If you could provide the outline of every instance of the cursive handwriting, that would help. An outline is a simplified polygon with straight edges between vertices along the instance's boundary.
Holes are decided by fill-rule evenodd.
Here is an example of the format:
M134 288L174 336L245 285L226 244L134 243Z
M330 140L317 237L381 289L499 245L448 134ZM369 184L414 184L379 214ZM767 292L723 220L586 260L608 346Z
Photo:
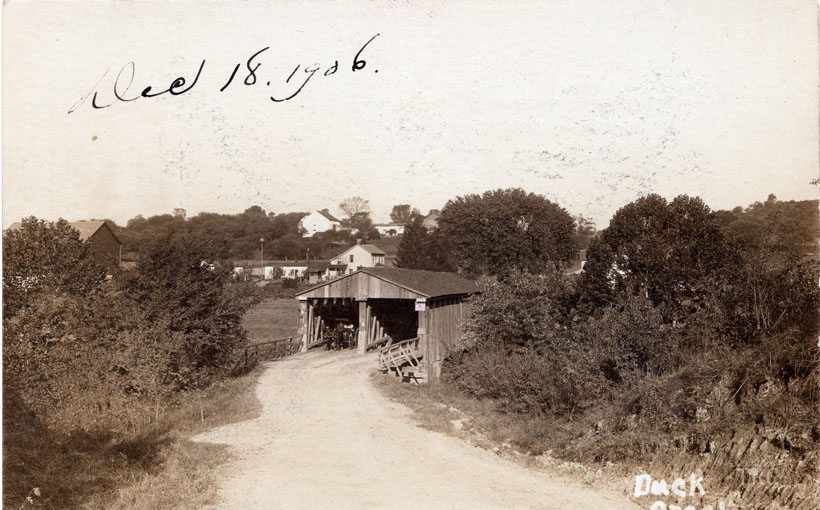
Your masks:
M91 109L98 110L108 108L117 103L127 103L142 99L150 99L166 94L177 96L187 93L198 84L207 60L203 59L190 82L183 76L174 79L167 88L156 92L152 85L143 86L140 93L130 91L136 79L136 64L132 61L125 64L116 75L110 93L101 98L98 89L110 70L106 70L91 90L71 107L66 113L70 114L78 110L91 97ZM284 81L285 87L291 89L291 93L269 94L270 101L280 103L294 99L303 91L308 84L323 68L321 64L316 63L306 66L298 63ZM262 56L271 49L267 46L250 55L244 63L243 77L241 83L245 86L255 86L262 81L260 69L263 65ZM381 34L376 33L355 53L350 68L351 72L363 71L367 66L367 62L363 57L364 50ZM227 91L243 68L242 62L236 64L223 85L218 89L220 93ZM332 64L327 66L320 75L327 78L339 72L339 60L334 60ZM265 86L269 88L274 80L264 79ZM373 73L378 73L378 69L374 69Z

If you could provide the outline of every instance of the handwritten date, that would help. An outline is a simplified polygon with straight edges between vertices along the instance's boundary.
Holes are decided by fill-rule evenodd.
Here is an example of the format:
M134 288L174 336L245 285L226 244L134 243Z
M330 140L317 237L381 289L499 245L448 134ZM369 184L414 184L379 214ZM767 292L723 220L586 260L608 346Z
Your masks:
M68 110L68 114L75 112L91 97L91 107L96 110L107 108L115 104L131 102L143 98L148 99L167 94L174 96L185 94L195 87L203 74L207 62L203 58L190 83L183 75L177 78L165 89L156 92L152 85L144 86L139 94L131 91L136 75L136 64L132 61L125 64L116 75L111 92L113 97L109 96L107 102L102 101L97 89L108 74L108 69L97 82L89 93L84 96ZM234 82L239 74L244 75L240 82L246 86L256 86L261 77L262 57L271 47L264 47L251 55L244 63L245 70L242 70L243 64L238 62L218 92L225 92ZM290 86L293 92L282 96L270 95L270 101L279 103L291 100L300 94L315 75L322 70L322 66L317 63L304 67L298 63L283 83ZM367 65L367 61L362 57L365 50L380 34L376 33L356 53L350 67L352 72L363 71ZM339 72L339 61L335 60L332 65L328 66L321 74L326 78ZM266 81L266 86L270 86L272 81ZM378 73L376 68L373 72Z

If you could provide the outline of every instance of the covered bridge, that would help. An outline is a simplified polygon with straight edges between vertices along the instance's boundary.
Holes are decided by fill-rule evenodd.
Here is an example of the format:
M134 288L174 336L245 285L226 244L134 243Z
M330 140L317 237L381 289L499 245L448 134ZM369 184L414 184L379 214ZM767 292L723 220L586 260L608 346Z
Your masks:
M327 342L326 335L335 329L346 327L356 331L356 345L360 353L379 344L404 346L406 353L420 361L422 370L432 377L439 376L441 362L457 345L461 332L461 327L470 296L480 291L473 282L453 273L379 267L365 268L298 293L297 298L300 302L300 331L304 351L313 346Z

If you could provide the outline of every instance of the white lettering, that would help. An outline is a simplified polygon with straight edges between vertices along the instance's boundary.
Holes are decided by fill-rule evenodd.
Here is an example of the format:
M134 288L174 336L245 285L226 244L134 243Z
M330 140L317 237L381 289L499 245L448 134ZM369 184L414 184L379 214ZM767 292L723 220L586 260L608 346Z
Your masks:
M635 477L635 482L634 497L640 497L649 494L651 481L652 481L651 477L647 474L643 474Z
M696 488L699 491L701 496L705 495L705 491L700 483L703 481L703 477L696 478L694 474L690 474L690 491L689 495L694 497Z
M661 480L659 481L653 481L651 485L650 493L653 495L660 495L669 496L670 493L665 480Z
M686 492L683 490L686 485L686 481L681 478L676 478L672 484L671 488L671 492L676 495L682 498L687 496Z
M666 504L664 502L660 501L656 501L651 505L649 510L667 510Z

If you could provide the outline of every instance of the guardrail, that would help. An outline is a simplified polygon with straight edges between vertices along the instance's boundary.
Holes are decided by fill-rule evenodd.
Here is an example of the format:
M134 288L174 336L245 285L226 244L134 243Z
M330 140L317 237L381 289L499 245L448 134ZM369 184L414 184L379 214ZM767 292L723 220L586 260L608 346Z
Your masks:
M300 336L297 335L249 345L244 348L234 368L234 372L243 371L255 365L260 362L271 361L289 356L298 353L301 348L301 343Z
M402 366L409 365L415 369L419 368L420 360L422 356L418 349L419 337L409 339L393 344L388 344L379 351L379 369L386 370L394 369L399 371Z

